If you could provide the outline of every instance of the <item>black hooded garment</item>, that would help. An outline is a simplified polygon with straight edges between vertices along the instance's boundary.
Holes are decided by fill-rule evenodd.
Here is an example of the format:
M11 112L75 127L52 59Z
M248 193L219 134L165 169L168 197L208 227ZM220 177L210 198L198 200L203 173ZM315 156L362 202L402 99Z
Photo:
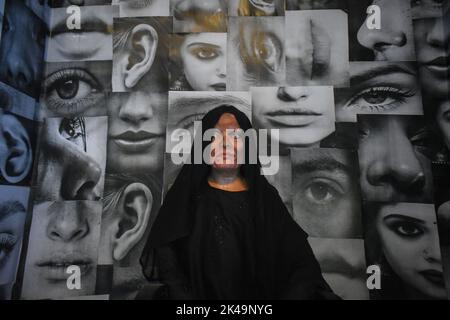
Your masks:
M144 274L149 281L159 280L166 286L167 298L172 299L338 299L322 276L320 267L307 240L307 235L292 218L276 190L261 173L261 164L249 164L249 152L256 152L256 146L250 145L248 138L245 144L246 162L241 167L241 173L248 185L248 190L240 195L229 195L238 197L248 204L248 209L241 211L247 215L249 223L241 224L245 230L241 245L242 261L231 261L232 266L242 265L243 269L235 277L244 277L248 280L240 286L240 296L226 296L236 290L221 291L216 286L224 283L223 274L233 276L233 272L222 272L218 279L202 273L211 258L210 247L201 234L211 230L202 230L202 226L208 226L207 210L200 210L210 192L227 192L218 190L214 191L206 186L210 168L202 159L202 164L185 164L167 194L155 221L140 260ZM214 128L223 113L232 113L244 131L253 127L244 113L232 106L220 106L207 113L202 120L202 135L208 129ZM202 151L211 142L202 141ZM194 144L191 153L192 161L194 156ZM236 283L236 279L230 279L230 283ZM211 282L218 281L214 287Z

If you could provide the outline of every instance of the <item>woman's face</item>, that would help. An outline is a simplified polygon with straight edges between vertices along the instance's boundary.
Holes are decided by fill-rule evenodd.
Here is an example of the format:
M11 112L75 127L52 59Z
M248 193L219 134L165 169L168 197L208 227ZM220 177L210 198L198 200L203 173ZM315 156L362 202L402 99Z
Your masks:
M444 18L435 18L419 19L414 21L414 29L417 52L417 59L420 70L421 81L425 92L438 98L444 99L448 98L449 88L448 78L450 74L449 55L450 57L450 33L444 23Z
M242 135L239 131L240 127L234 115L229 113L224 113L220 118L214 128L218 130L212 139L211 146L211 158L212 167L218 169L235 169L239 167L241 163L239 159L239 155L244 156L244 140Z
M448 100L442 103L441 103L437 110L437 122L445 143L448 149L450 149L450 100Z
M310 86L306 87L252 87L253 117L255 121L255 125L261 129L279 129L279 141L282 147L302 147L312 145L317 143L334 131L335 125L334 100L332 87Z
M200 33L198 34L190 34L185 36L185 40L180 48L180 52L186 78L192 88L196 91L226 91L226 67L227 37L227 33Z
M413 289L423 295L433 298L446 299L446 292L444 284L441 258L435 210L433 204L401 203L387 205L381 208L376 220L376 226L381 242L385 258L394 271L402 280L407 288Z
M415 61L415 55L414 39L411 18L411 7L409 1L375 0L371 3L380 7L381 28L377 29L369 29L367 25L367 20L363 22L358 32L357 37L360 44L365 47L373 51L376 60L403 61ZM369 13L368 19L373 16Z
M140 91L128 93L116 93L112 94L108 101L108 119L109 123L108 130L108 154L107 158L108 162L107 167L108 172L145 172L149 171L157 173L162 172L165 141L165 130L167 119L167 95L165 92L157 93L152 93Z

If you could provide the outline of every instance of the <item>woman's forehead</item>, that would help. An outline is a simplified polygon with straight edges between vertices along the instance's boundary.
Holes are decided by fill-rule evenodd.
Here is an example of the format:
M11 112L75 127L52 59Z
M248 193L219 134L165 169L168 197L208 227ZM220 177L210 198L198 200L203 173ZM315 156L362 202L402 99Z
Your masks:
M240 126L236 118L233 114L229 113L225 113L221 115L217 123L216 123L215 127L221 130L225 129L229 129L240 128Z

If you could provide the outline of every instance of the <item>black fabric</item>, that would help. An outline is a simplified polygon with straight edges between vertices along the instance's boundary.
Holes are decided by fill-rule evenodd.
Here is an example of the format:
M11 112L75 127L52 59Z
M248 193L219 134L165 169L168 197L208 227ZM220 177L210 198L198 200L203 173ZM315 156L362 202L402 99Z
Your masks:
M249 152L256 152L257 146L251 145L246 139L246 163L241 166L241 173L248 185L249 216L252 221L252 231L247 235L250 239L247 244L243 244L245 252L249 286L248 291L255 293L255 299L310 299L337 298L322 277L320 267L307 240L307 235L291 217L277 191L261 173L260 164L249 164ZM192 269L190 254L202 245L192 241L192 233L198 222L196 215L198 202L202 200L202 190L209 174L210 166L206 164L193 164L195 141L191 153L191 164L185 164L166 196L151 231L140 260L144 274L150 280L159 277L167 286L169 299L199 299L204 298L191 277L197 271ZM202 130L197 133L202 134L208 129L214 128L221 115L225 113L233 114L244 131L253 127L244 113L232 106L220 106L207 113L202 120ZM210 143L205 141L202 144L202 150Z

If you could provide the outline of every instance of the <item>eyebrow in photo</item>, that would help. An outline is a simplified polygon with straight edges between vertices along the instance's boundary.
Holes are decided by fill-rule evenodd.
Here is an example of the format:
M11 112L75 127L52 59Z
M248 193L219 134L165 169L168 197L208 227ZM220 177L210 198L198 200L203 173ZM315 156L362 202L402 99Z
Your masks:
M16 200L9 200L2 203L0 203L0 221L5 219L14 214L18 212L26 212L26 209L24 205L20 202Z

